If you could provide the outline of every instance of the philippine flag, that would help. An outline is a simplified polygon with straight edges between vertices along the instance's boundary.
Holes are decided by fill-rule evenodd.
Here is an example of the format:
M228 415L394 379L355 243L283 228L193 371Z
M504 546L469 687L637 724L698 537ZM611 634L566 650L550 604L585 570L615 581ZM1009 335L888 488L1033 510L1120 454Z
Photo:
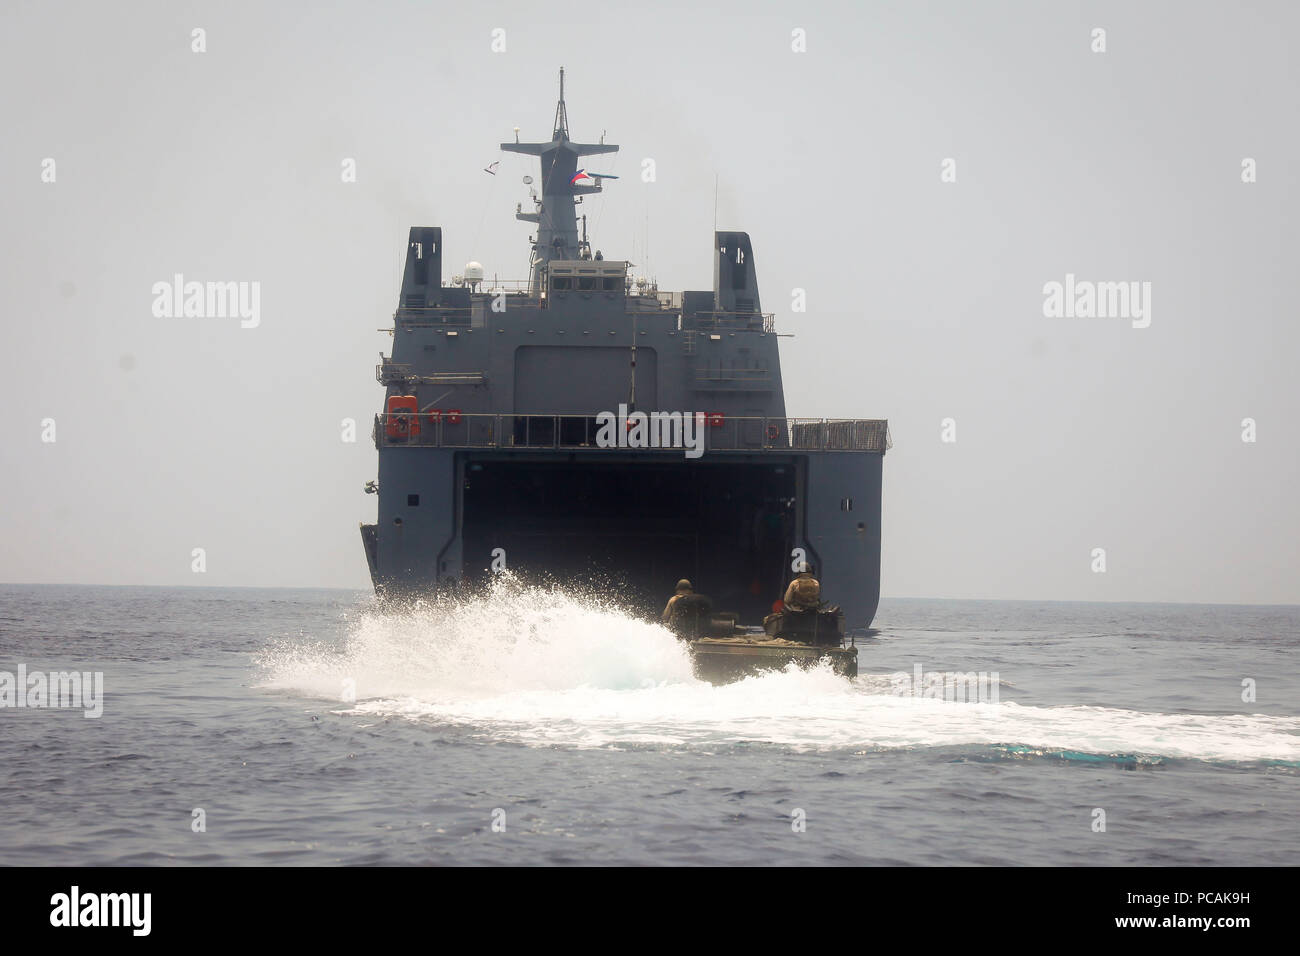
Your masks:
M579 179L590 179L591 177L586 174L584 169L579 169L570 180L570 185L573 185L577 183Z

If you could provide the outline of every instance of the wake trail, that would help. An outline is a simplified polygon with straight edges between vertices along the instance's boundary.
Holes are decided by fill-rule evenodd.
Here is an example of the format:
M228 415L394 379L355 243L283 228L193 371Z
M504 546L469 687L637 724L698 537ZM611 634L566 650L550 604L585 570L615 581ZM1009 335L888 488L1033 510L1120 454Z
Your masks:
M503 574L478 600L441 598L398 612L370 609L356 615L344 646L280 640L258 656L266 689L337 702L338 712L361 716L392 717L463 727L488 739L538 746L608 747L653 746L708 748L744 743L766 743L798 750L883 750L974 746L1061 753L1139 755L1214 761L1300 763L1300 718L1257 715L1163 714L1094 706L1037 706L1014 703L960 703L910 695L908 675L866 675L850 682L822 668L776 672L717 687L695 679L686 648L665 628L636 619L601 594L576 594L554 586L525 585Z

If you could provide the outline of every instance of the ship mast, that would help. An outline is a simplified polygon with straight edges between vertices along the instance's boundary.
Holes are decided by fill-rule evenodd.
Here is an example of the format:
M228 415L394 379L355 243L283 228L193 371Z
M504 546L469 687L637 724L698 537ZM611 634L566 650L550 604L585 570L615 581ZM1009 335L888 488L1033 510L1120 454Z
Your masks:
M570 140L564 92L564 71L561 67L559 99L557 103L551 141L531 143L501 143L502 151L539 156L541 169L541 198L534 198L535 210L529 213L517 212L516 219L537 224L530 260L531 293L540 295L545 279L546 266L553 260L572 260L580 257L580 247L575 206L579 196L602 192L602 175L579 176L578 158L584 156L618 152L618 145L575 143ZM583 178L591 180L593 184L579 182Z

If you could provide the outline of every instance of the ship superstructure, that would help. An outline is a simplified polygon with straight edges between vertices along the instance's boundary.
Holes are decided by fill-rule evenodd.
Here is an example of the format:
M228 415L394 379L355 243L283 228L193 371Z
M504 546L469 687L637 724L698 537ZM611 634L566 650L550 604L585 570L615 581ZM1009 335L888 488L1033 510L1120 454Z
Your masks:
M516 217L533 225L529 278L511 290L487 281L475 262L445 282L441 227L411 228L391 350L375 370L387 394L373 432L379 455L378 521L361 527L372 578L381 596L404 597L483 578L500 568L616 590L630 606L656 611L682 576L747 623L761 622L801 561L809 563L852 631L868 627L878 605L882 462L889 441L886 421L789 418L785 406L774 316L761 308L754 250L746 232L715 231L713 289L670 294L634 276L628 261L603 257L579 230L576 202L603 189L605 176L584 170L582 157L615 152L617 145L571 141L562 87L550 141L501 143L502 150L538 157L540 195Z

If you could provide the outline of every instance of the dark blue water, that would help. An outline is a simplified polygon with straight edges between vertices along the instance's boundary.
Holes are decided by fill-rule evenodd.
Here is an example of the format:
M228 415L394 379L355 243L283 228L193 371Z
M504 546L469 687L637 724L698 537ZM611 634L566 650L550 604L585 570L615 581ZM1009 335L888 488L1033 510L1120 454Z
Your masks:
M102 671L105 689L100 717L88 720L80 709L0 708L0 864L661 863L758 864L1297 864L1300 826L1300 608L892 600L880 608L878 638L861 649L862 676L852 683L823 672L776 674L716 689L696 681L673 638L596 602L507 587L483 608L434 607L404 615L380 615L364 593L304 590L135 588L0 585L0 671ZM998 702L931 698L954 672L985 672ZM1243 680L1254 680L1256 701L1243 701ZM206 830L191 827L201 808Z

